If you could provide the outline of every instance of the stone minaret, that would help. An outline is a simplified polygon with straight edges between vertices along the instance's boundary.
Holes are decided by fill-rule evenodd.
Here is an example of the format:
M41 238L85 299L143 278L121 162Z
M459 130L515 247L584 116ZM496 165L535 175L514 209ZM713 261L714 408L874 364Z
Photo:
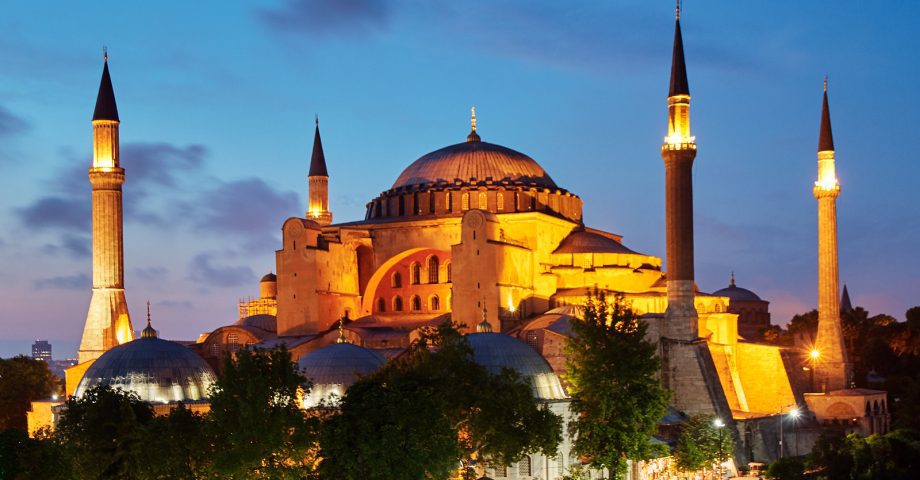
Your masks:
M120 167L119 148L119 120L113 88L105 55L104 66L92 122L94 138L93 164L89 169L89 178L92 188L93 287L91 300L78 353L79 363L93 360L112 347L133 340L134 336L124 292L122 185L125 178L124 169Z
M692 340L698 336L698 317L694 304L694 273L692 167L696 154L695 137L690 135L689 103L690 99L678 9L675 29L668 104L669 119L667 136L661 148L661 154L664 160L666 177L666 257L668 306L666 312L663 335L671 339Z
M327 225L332 223L332 214L329 210L328 197L328 176L321 139L318 127L318 116L316 120L315 134L310 167L308 177L309 185L307 218L315 221L321 225Z
M835 157L827 93L827 83L825 79L818 152L818 178L812 191L818 203L818 309L819 315L815 349L818 351L819 356L815 364L815 375L824 391L840 390L848 387L849 369L841 325L838 282L838 265L836 207L836 199L841 190L835 174Z

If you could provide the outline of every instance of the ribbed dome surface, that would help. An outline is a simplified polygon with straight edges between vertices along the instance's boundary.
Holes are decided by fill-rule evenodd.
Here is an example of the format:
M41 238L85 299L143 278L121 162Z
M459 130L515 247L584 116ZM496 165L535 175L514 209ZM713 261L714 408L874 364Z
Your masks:
M558 400L566 398L565 394L559 380L545 359L530 346L510 336L500 333L470 333L467 337L473 350L474 361L494 374L500 373L503 368L509 368L515 370L523 380L530 383L533 389L535 400Z
M209 389L216 379L213 371L203 359L192 351L177 343L152 337L138 339L118 346L104 353L87 370L76 388L75 396L80 398L87 390L100 385L107 385L137 394L141 400L152 403L207 400Z
M445 181L451 183L458 179L464 182L469 182L471 178L481 181L491 178L495 182L506 180L513 182L519 181L528 184L534 184L539 187L557 188L556 184L536 161L524 154L499 145L478 141L470 141L443 148L422 156L403 171L392 187L395 188Z
M310 392L304 399L304 408L311 408L331 399L336 396L341 397L347 388L356 381L358 375L366 375L374 372L384 365L385 361L383 356L372 350L349 343L335 343L309 353L300 359L298 364L304 376L313 382L313 386Z

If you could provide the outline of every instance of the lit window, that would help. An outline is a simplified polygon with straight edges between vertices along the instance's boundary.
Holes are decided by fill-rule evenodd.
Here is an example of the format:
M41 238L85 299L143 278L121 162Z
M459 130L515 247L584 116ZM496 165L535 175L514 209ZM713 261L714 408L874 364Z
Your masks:
M465 211L470 209L470 196L469 192L464 192L461 197L461 210Z
M428 260L428 284L435 284L439 283L439 260L437 256L431 256Z
M239 339L238 334L234 333L229 333L226 341L228 345L228 349L232 352L238 351L239 347Z
M421 298L417 295L416 295L412 297L411 302L411 307L413 311L420 311L422 307L421 300Z
M487 204L487 196L486 192L480 192L478 196L478 203L477 208L478 208L482 210L487 210L488 205Z
M497 210L501 211L504 210L504 192L499 192L497 195Z
M438 296L436 295L435 295L431 297L430 302L430 310L435 311L441 310L440 309L440 301Z

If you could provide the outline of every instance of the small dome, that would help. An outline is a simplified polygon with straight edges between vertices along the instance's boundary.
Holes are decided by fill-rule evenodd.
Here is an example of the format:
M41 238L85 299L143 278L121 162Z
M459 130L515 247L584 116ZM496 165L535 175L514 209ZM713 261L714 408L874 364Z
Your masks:
M275 333L277 332L277 317L269 314L258 314L246 317L234 323L234 325L258 328L265 331Z
M467 337L473 350L474 361L485 368L491 373L496 374L501 372L503 368L510 368L516 371L523 380L531 384L535 400L560 400L566 397L558 378L546 360L530 346L510 336L500 333L470 333Z
M267 274L261 278L260 283L269 282L274 282L278 281L276 275L272 273Z
M95 360L85 373L77 387L74 395L79 398L88 390L100 385L107 385L137 394L141 400L151 403L202 401L207 400L209 389L216 379L214 372L202 358L189 349L177 343L157 338L154 334L114 347Z
M582 228L577 228L567 235L553 253L558 254L563 253L567 254L576 253L605 253L628 254L637 254L612 238L593 232L586 231Z
M340 397L344 394L346 389L354 383L359 375L366 375L374 372L384 365L386 360L383 356L372 350L346 342L332 344L309 353L299 360L298 364L304 376L314 383L311 390L304 400L304 408L312 408L318 406L321 402L330 400L335 396Z
M714 296L720 296L729 297L730 301L763 301L760 297L750 290L743 288L734 286L730 286L719 290L713 293Z
M478 139L449 146L424 155L407 167L397 179L392 188L407 187L442 181L452 183L457 179L467 183L472 178L481 181L491 178L495 182L507 181L518 182L543 188L558 189L554 182L538 163L527 155L502 146L480 141Z

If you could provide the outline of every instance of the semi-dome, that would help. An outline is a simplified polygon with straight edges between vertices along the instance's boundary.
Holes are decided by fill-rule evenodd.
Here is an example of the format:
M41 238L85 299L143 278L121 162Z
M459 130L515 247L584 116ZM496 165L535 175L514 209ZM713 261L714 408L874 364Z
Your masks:
M312 390L304 399L304 408L316 407L325 401L333 401L336 397L340 398L348 387L356 382L358 375L366 375L374 372L384 365L386 360L383 356L372 350L346 342L332 344L309 353L299 360L298 364L304 376L313 382Z
M558 378L544 358L530 346L508 335L501 333L480 332L466 335L473 350L474 361L485 368L491 373L496 374L501 372L503 368L509 368L515 370L523 380L531 384L535 400L560 400L566 398L564 391Z
M556 184L538 163L530 157L524 154L500 145L474 140L449 146L424 155L407 167L398 177L392 188L408 187L441 182L453 183L458 179L463 182L490 180L496 182L508 181L512 183L518 182L535 187L557 189Z
M588 231L580 227L575 229L567 236L563 240L553 253L558 254L603 253L626 254L637 254L621 243L614 239L596 232Z
M75 396L80 397L88 390L100 385L106 385L137 394L142 401L155 403L207 401L209 390L216 380L213 370L201 357L186 347L177 343L157 338L155 332L148 324L143 337L110 349L93 362L80 381L75 391Z

